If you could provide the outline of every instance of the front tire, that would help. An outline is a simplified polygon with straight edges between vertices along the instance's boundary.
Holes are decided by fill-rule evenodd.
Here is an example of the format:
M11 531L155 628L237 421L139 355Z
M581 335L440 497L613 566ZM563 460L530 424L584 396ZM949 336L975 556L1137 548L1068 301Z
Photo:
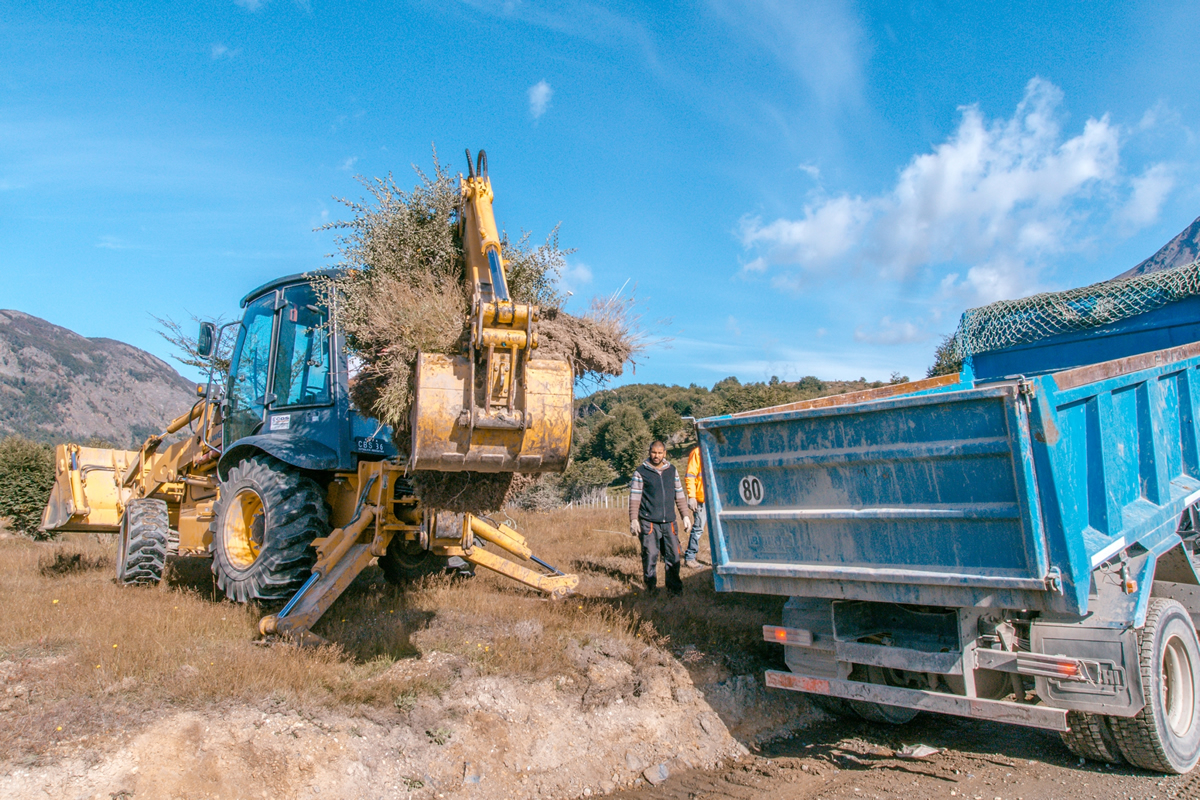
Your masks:
M294 468L268 455L259 455L241 462L232 468L220 486L213 528L213 568L219 588L231 599L243 603L253 600L280 601L290 598L310 575L316 557L310 542L329 533L328 512L319 485Z
M121 522L116 563L116 580L118 584L128 585L139 584L156 585L162 580L171 534L166 501L155 499L132 499L127 503Z
M1140 671L1145 707L1132 718L1111 718L1110 722L1121 752L1127 761L1136 766L1165 773L1188 773L1200 759L1200 705L1196 694L1200 689L1200 643L1188 612L1178 601L1162 598L1151 598L1145 625L1138 634Z

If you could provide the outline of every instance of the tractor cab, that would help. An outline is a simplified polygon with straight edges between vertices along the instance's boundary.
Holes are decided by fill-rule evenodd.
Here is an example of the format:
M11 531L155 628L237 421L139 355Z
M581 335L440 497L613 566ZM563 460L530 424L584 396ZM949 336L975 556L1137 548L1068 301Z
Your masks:
M348 366L343 342L311 282L313 278L336 274L332 269L283 277L257 288L240 301L245 313L238 326L225 391L220 474L223 479L231 466L260 450L303 470L353 470L358 460L387 458L396 455L389 428L365 417L351 407L348 390Z

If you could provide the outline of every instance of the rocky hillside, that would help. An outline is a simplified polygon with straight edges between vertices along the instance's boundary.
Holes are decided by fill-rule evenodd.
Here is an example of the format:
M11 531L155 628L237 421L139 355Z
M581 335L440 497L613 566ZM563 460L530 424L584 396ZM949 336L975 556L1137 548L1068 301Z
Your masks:
M1191 263L1200 257L1200 216L1195 221L1153 255L1129 270L1117 276L1117 279L1128 278Z
M42 441L101 441L124 447L140 444L148 434L161 430L166 422L186 411L195 400L195 384L183 379L169 364L133 346L105 338L88 338L19 311L0 310L0 436L17 433Z

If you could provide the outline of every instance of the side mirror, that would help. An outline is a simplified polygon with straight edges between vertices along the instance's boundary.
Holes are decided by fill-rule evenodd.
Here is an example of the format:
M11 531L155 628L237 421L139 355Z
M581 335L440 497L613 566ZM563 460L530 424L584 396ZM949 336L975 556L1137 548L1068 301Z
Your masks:
M213 354L216 332L216 327L214 323L208 322L201 322L198 336L196 349L197 355L201 358L206 359L210 358Z

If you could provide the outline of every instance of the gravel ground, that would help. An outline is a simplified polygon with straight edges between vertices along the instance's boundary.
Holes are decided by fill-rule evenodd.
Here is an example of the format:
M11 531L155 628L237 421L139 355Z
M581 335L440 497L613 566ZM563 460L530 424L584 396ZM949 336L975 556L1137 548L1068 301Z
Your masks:
M716 770L695 770L673 776L657 787L647 785L617 794L621 798L720 800L831 798L965 798L969 800L1082 800L1086 798L1200 798L1200 773L1172 777L1136 769L1081 762L1062 746L1056 734L1024 728L925 714L906 726L888 727L850 719L829 720L765 745L753 753ZM901 747L918 743L942 750L921 760L896 756Z

